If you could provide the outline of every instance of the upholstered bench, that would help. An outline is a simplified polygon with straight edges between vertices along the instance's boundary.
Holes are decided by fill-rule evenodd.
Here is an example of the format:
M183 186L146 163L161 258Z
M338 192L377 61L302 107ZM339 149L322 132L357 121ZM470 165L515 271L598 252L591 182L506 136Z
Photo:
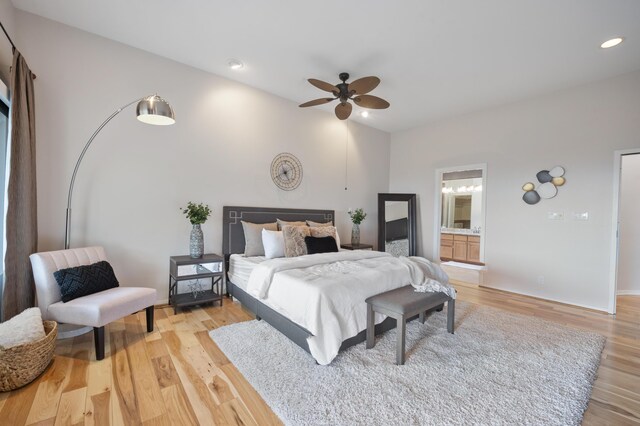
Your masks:
M455 300L443 293L423 292L416 292L413 286L409 285L370 297L365 300L367 304L367 321L366 344L367 349L373 348L375 344L375 311L396 319L397 333L396 363L402 366L405 362L406 320L418 314L420 321L425 324L425 312L447 301L447 331L452 334L454 333Z

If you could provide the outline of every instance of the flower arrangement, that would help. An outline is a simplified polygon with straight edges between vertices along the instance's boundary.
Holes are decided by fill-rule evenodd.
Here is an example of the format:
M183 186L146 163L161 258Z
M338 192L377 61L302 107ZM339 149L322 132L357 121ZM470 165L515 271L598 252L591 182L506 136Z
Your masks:
M359 225L365 219L367 215L362 208L358 208L353 211L349 209L348 213L351 219L352 223Z
M180 208L183 214L189 219L190 223L194 225L198 224L204 224L208 218L211 214L211 210L208 205L200 203L199 205L189 201L186 208Z

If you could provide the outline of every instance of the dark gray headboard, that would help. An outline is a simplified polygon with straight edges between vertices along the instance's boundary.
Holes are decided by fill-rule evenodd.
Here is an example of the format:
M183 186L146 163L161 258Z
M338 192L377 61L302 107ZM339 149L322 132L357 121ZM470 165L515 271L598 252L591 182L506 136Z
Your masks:
M243 227L241 221L257 223L266 223L275 222L277 218L289 221L300 221L309 220L317 222L326 222L330 221L334 222L334 210L291 209L283 208L244 207L227 206L223 206L223 252L227 260L230 254L243 253L245 244Z

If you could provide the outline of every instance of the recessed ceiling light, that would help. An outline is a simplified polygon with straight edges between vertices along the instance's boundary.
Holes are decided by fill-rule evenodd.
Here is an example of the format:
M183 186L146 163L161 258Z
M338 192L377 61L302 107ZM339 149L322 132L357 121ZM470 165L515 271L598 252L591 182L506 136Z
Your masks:
M600 47L604 49L610 48L618 45L623 42L624 39L621 37L617 37L606 41L602 43Z
M240 60L234 59L230 59L228 63L229 67L233 70L239 70L243 68L244 66L244 65Z
M369 112L367 111L363 111L359 114L364 118L367 118L369 116Z

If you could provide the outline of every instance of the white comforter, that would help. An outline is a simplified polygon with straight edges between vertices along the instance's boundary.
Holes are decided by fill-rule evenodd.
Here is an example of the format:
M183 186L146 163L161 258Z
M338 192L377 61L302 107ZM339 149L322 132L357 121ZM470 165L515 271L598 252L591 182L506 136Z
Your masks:
M313 334L308 340L310 352L319 364L327 365L335 358L343 341L354 336L366 328L366 298L390 290L411 284L417 287L432 279L447 281L441 285L448 288L448 280L443 270L420 257L421 265L408 258L395 258L387 253L371 251L344 251L336 253L327 253L288 258L271 259L260 264L252 271L247 287L247 292L256 298L265 300L293 321ZM376 313L376 323L382 322L386 317Z

